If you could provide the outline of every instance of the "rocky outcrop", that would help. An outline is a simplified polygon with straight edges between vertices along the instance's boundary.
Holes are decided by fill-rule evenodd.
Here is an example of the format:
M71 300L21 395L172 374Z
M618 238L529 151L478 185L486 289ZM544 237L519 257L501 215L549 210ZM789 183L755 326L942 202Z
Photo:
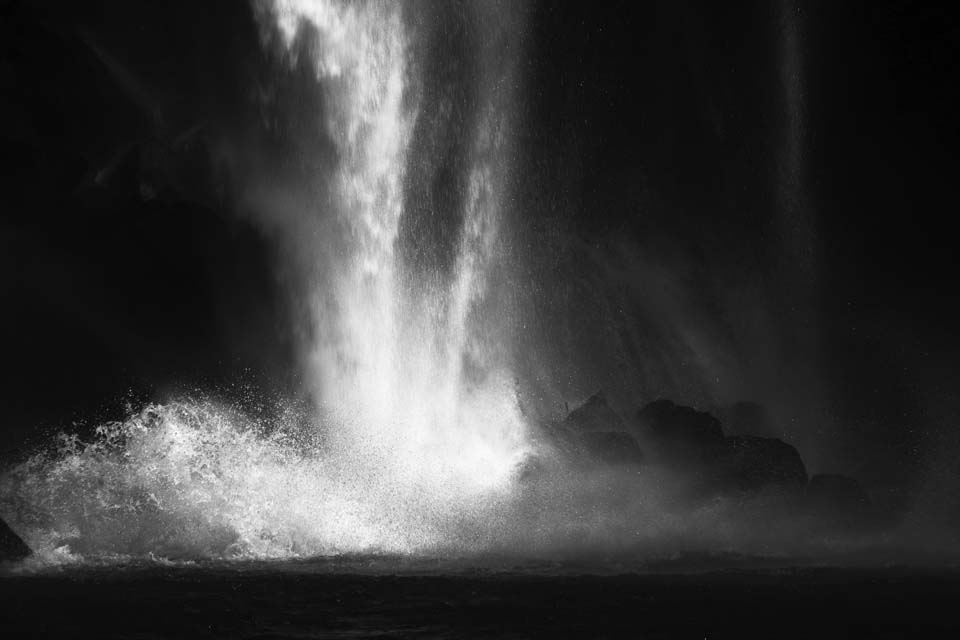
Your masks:
M602 391L598 391L584 402L584 404L571 411L564 421L565 425L576 430L587 431L626 431L626 425L622 418L610 407Z
M21 560L32 554L32 551L14 531L8 527L4 521L0 518L0 562L4 562Z
M755 490L771 485L801 489L807 484L807 474L805 466L796 448L778 439L747 435L738 435L725 438L725 450L717 462L720 479L726 486L745 491Z
M636 414L634 427L642 441L650 443L656 450L657 457L668 465L685 467L712 464L724 451L724 434L720 422L711 414L676 404L669 400L661 399L647 404Z
M621 431L590 431L580 434L580 438L587 453L595 459L604 463L617 465L624 464L630 464L639 465L643 460L643 454L635 438L627 432Z
M807 496L812 505L821 509L836 510L863 510L870 506L869 497L855 478L837 474L819 474L812 477L807 487Z
M649 462L678 472L687 482L692 494L700 497L771 489L793 496L794 504L807 504L814 512L826 515L844 513L845 517L869 511L869 499L855 479L838 475L816 475L809 479L804 462L796 448L780 439L751 434L726 435L722 424L714 415L664 399L654 400L640 409L628 424L611 408L602 392L598 392L550 428L555 446L574 464L637 465ZM761 406L754 403L738 403L724 414L737 421L738 430L751 428L769 431L769 421Z
M719 414L729 434L734 435L751 435L769 437L773 437L777 435L768 412L764 406L756 402L741 401L719 411Z
M662 399L647 404L636 414L635 427L642 443L649 443L658 462L670 467L694 474L704 482L710 491L754 491L771 485L802 489L807 481L806 468L797 450L792 446L778 439L749 435L725 436L723 427L718 419L711 414ZM758 412L745 406L742 412L749 414Z
M610 465L640 464L643 459L643 454L637 441L629 432L623 419L611 408L602 392L597 392L582 405L570 412L563 421L554 425L551 431L555 446L578 464L592 465L598 463Z
M842 528L852 530L868 530L890 523L880 512L876 510L867 493L856 479L848 476L836 474L821 474L812 476L806 488L806 506L809 511L826 524L835 528Z

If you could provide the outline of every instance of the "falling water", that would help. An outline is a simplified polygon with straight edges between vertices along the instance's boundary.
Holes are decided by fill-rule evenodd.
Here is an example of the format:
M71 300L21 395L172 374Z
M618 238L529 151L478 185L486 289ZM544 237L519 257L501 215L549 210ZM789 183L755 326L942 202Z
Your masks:
M332 182L334 213L346 229L330 291L319 291L312 304L317 338L307 363L323 414L329 419L332 448L396 491L397 484L438 499L460 500L466 495L505 487L525 453L524 433L508 372L489 360L490 350L472 332L472 315L482 302L487 268L497 236L499 184L490 165L502 140L491 139L491 121L501 117L496 112L477 125L469 165L468 189L462 211L445 213L463 219L452 277L440 287L432 275L404 268L398 246L400 228L406 218L404 209L407 166L412 160L411 138L419 111L415 60L400 3L301 2L277 0L263 16L274 21L288 50L303 30L315 30L314 66L326 103L325 131L335 147L338 162ZM484 380L472 385L464 377L464 362L484 362ZM487 109L499 109L495 96L484 96Z
M299 419L264 425L211 401L184 401L148 407L125 422L102 426L91 443L63 437L57 452L40 454L0 477L0 509L42 556L54 560L155 555L165 557L276 557L370 551L407 553L477 548L495 537L501 511L516 495L520 467L531 451L509 363L509 313L491 293L491 274L499 260L509 164L512 72L495 38L477 34L479 71L464 81L474 82L470 121L456 133L466 139L458 164L463 194L441 212L456 232L445 238L453 263L414 263L416 214L407 210L413 189L414 132L428 133L432 121L417 119L448 107L423 104L424 61L414 44L413 7L399 2L324 0L275 0L254 5L264 35L279 45L286 64L303 54L304 37L324 103L316 121L334 150L335 161L309 179L323 195L291 215L277 215L267 206L261 214L284 243L308 247L282 267L311 285L297 292L311 322L301 357L314 407L306 434ZM472 30L482 30L491 8L472 8ZM418 154L431 154L430 145L420 144Z
M377 469L390 468L389 481L403 480L428 491L463 492L483 491L507 482L524 453L523 428L508 372L490 359L491 349L473 331L474 313L482 306L486 273L497 239L502 187L493 166L505 137L498 129L505 117L501 95L480 96L482 111L472 141L463 210L443 213L462 219L451 278L438 287L435 275L404 269L398 247L400 226L405 222L404 191L411 154L411 137L419 110L416 75L418 70L407 32L401 3L306 2L278 0L264 16L274 20L288 50L304 29L315 29L314 66L328 108L324 125L339 161L332 184L336 214L347 230L331 291L321 291L312 302L318 337L307 363L325 413L337 427L332 430L334 447L359 461L372 461ZM464 376L464 363L482 363L484 380L470 385Z

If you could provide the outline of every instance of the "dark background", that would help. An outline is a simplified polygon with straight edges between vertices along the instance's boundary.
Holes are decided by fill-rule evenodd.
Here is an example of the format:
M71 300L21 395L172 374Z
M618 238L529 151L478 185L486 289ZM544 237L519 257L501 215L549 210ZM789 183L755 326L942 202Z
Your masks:
M649 373L637 375L637 403L663 393L703 406L739 399L764 401L779 419L775 434L795 442L814 471L846 469L900 501L905 489L956 477L957 350L952 217L957 126L955 97L957 22L943 11L899 2L687 2L540 3L532 7L526 32L520 168L528 182L523 230L531 242L558 229L605 258L613 241L671 274L698 308L678 313L711 340L718 315L730 321L738 366L719 368L737 381L699 384L676 372L679 351L661 344L637 344L634 360L653 362ZM256 95L272 64L263 51L246 2L117 2L94 3L1 2L0 7L0 129L2 137L0 294L3 382L2 453L10 457L44 441L56 430L122 416L126 405L197 389L234 398L291 394L296 388L295 360L270 242L238 209L226 155L232 140L266 135ZM784 86L784 42L792 28L801 91L789 98ZM602 386L619 371L600 356L581 367ZM784 159L790 112L803 116L794 137L800 159ZM636 327L655 322L665 304L652 303L626 321ZM552 309L561 278L542 287L543 309ZM560 391L576 402L591 384L581 381ZM753 309L762 312L765 341L749 325ZM661 373L675 382L658 388Z

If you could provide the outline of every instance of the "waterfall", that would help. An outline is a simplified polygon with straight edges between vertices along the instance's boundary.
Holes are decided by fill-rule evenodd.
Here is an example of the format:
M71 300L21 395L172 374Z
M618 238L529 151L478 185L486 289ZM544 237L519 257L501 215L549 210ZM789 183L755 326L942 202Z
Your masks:
M264 33L281 48L281 66L306 53L322 100L315 121L334 161L304 163L318 169L279 196L287 208L264 206L259 218L280 247L281 270L305 285L290 291L309 319L300 355L314 409L306 416L292 412L266 423L209 399L183 399L146 407L124 421L100 426L91 442L63 435L55 451L40 453L0 475L0 512L25 538L43 563L154 557L276 558L349 553L461 553L499 543L520 492L520 469L532 451L510 368L510 309L503 294L510 266L503 261L509 181L513 66L503 61L510 32L499 28L496 5L455 7L466 12L468 68L456 81L469 85L461 122L453 122L449 87L429 77L422 29L430 30L415 6L402 3L274 0L253 6ZM457 136L456 152L443 157L454 173L435 170L449 135ZM456 197L427 202L432 185L457 186ZM296 188L316 198L285 198ZM440 223L448 232L431 235Z
M461 210L442 213L459 221L458 237L450 239L454 259L450 275L406 268L399 247L409 163L417 161L410 143L422 101L418 87L424 66L416 57L403 3L276 0L260 15L274 23L288 52L304 31L313 30L312 63L323 92L326 112L323 126L336 151L335 177L322 176L333 192L333 212L344 229L331 291L319 291L312 304L316 338L307 362L319 404L330 421L331 441L338 451L392 482L410 483L421 491L479 492L507 482L525 453L524 430L508 368L491 356L490 340L499 341L501 336L480 336L475 330L498 237L503 184L500 153L507 138L504 93L480 71L467 81L480 85L465 163L465 194L458 200ZM482 380L468 380L464 367L480 365Z

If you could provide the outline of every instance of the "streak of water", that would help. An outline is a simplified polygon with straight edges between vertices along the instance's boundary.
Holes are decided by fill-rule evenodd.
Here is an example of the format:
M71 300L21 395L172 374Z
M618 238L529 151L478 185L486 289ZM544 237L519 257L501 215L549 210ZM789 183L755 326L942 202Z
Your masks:
M312 328L302 358L316 410L312 428L324 432L322 450L303 444L314 439L292 438L283 424L266 430L251 427L242 416L209 403L177 403L151 408L123 423L104 427L93 444L64 446L56 455L36 458L6 477L8 495L17 495L30 504L13 506L32 543L53 553L264 557L357 551L409 552L455 545L515 492L518 470L531 449L503 349L508 336L485 330L484 313L496 313L483 303L500 233L506 166L503 160L510 99L497 70L482 69L465 80L476 84L476 121L460 133L469 140L461 160L465 189L455 209L441 213L458 221L451 274L405 268L398 245L404 219L412 137L420 112L421 61L403 2L325 0L275 0L255 6L262 28L278 40L289 59L302 53L304 37L324 101L317 119L337 158L315 179L328 196L292 216L276 217L271 226L287 239L303 242L312 218L334 219L337 237L316 239L315 260L296 259L284 267L314 286L306 294Z
M332 291L319 291L314 304L317 337L308 364L320 404L330 418L333 449L388 484L414 485L436 500L454 503L467 494L506 489L527 447L509 371L487 357L489 347L472 329L498 231L497 219L502 186L493 167L504 133L496 128L507 105L497 94L479 96L483 112L473 133L463 211L443 213L462 218L453 277L448 281L403 269L396 246L403 217L404 189L411 134L419 110L416 75L423 67L415 59L401 3L277 0L264 15L273 20L288 50L305 30L314 31L313 63L326 100L326 133L335 145L339 160L334 181L336 214L348 229ZM466 362L482 362L483 379L468 381L463 371Z

